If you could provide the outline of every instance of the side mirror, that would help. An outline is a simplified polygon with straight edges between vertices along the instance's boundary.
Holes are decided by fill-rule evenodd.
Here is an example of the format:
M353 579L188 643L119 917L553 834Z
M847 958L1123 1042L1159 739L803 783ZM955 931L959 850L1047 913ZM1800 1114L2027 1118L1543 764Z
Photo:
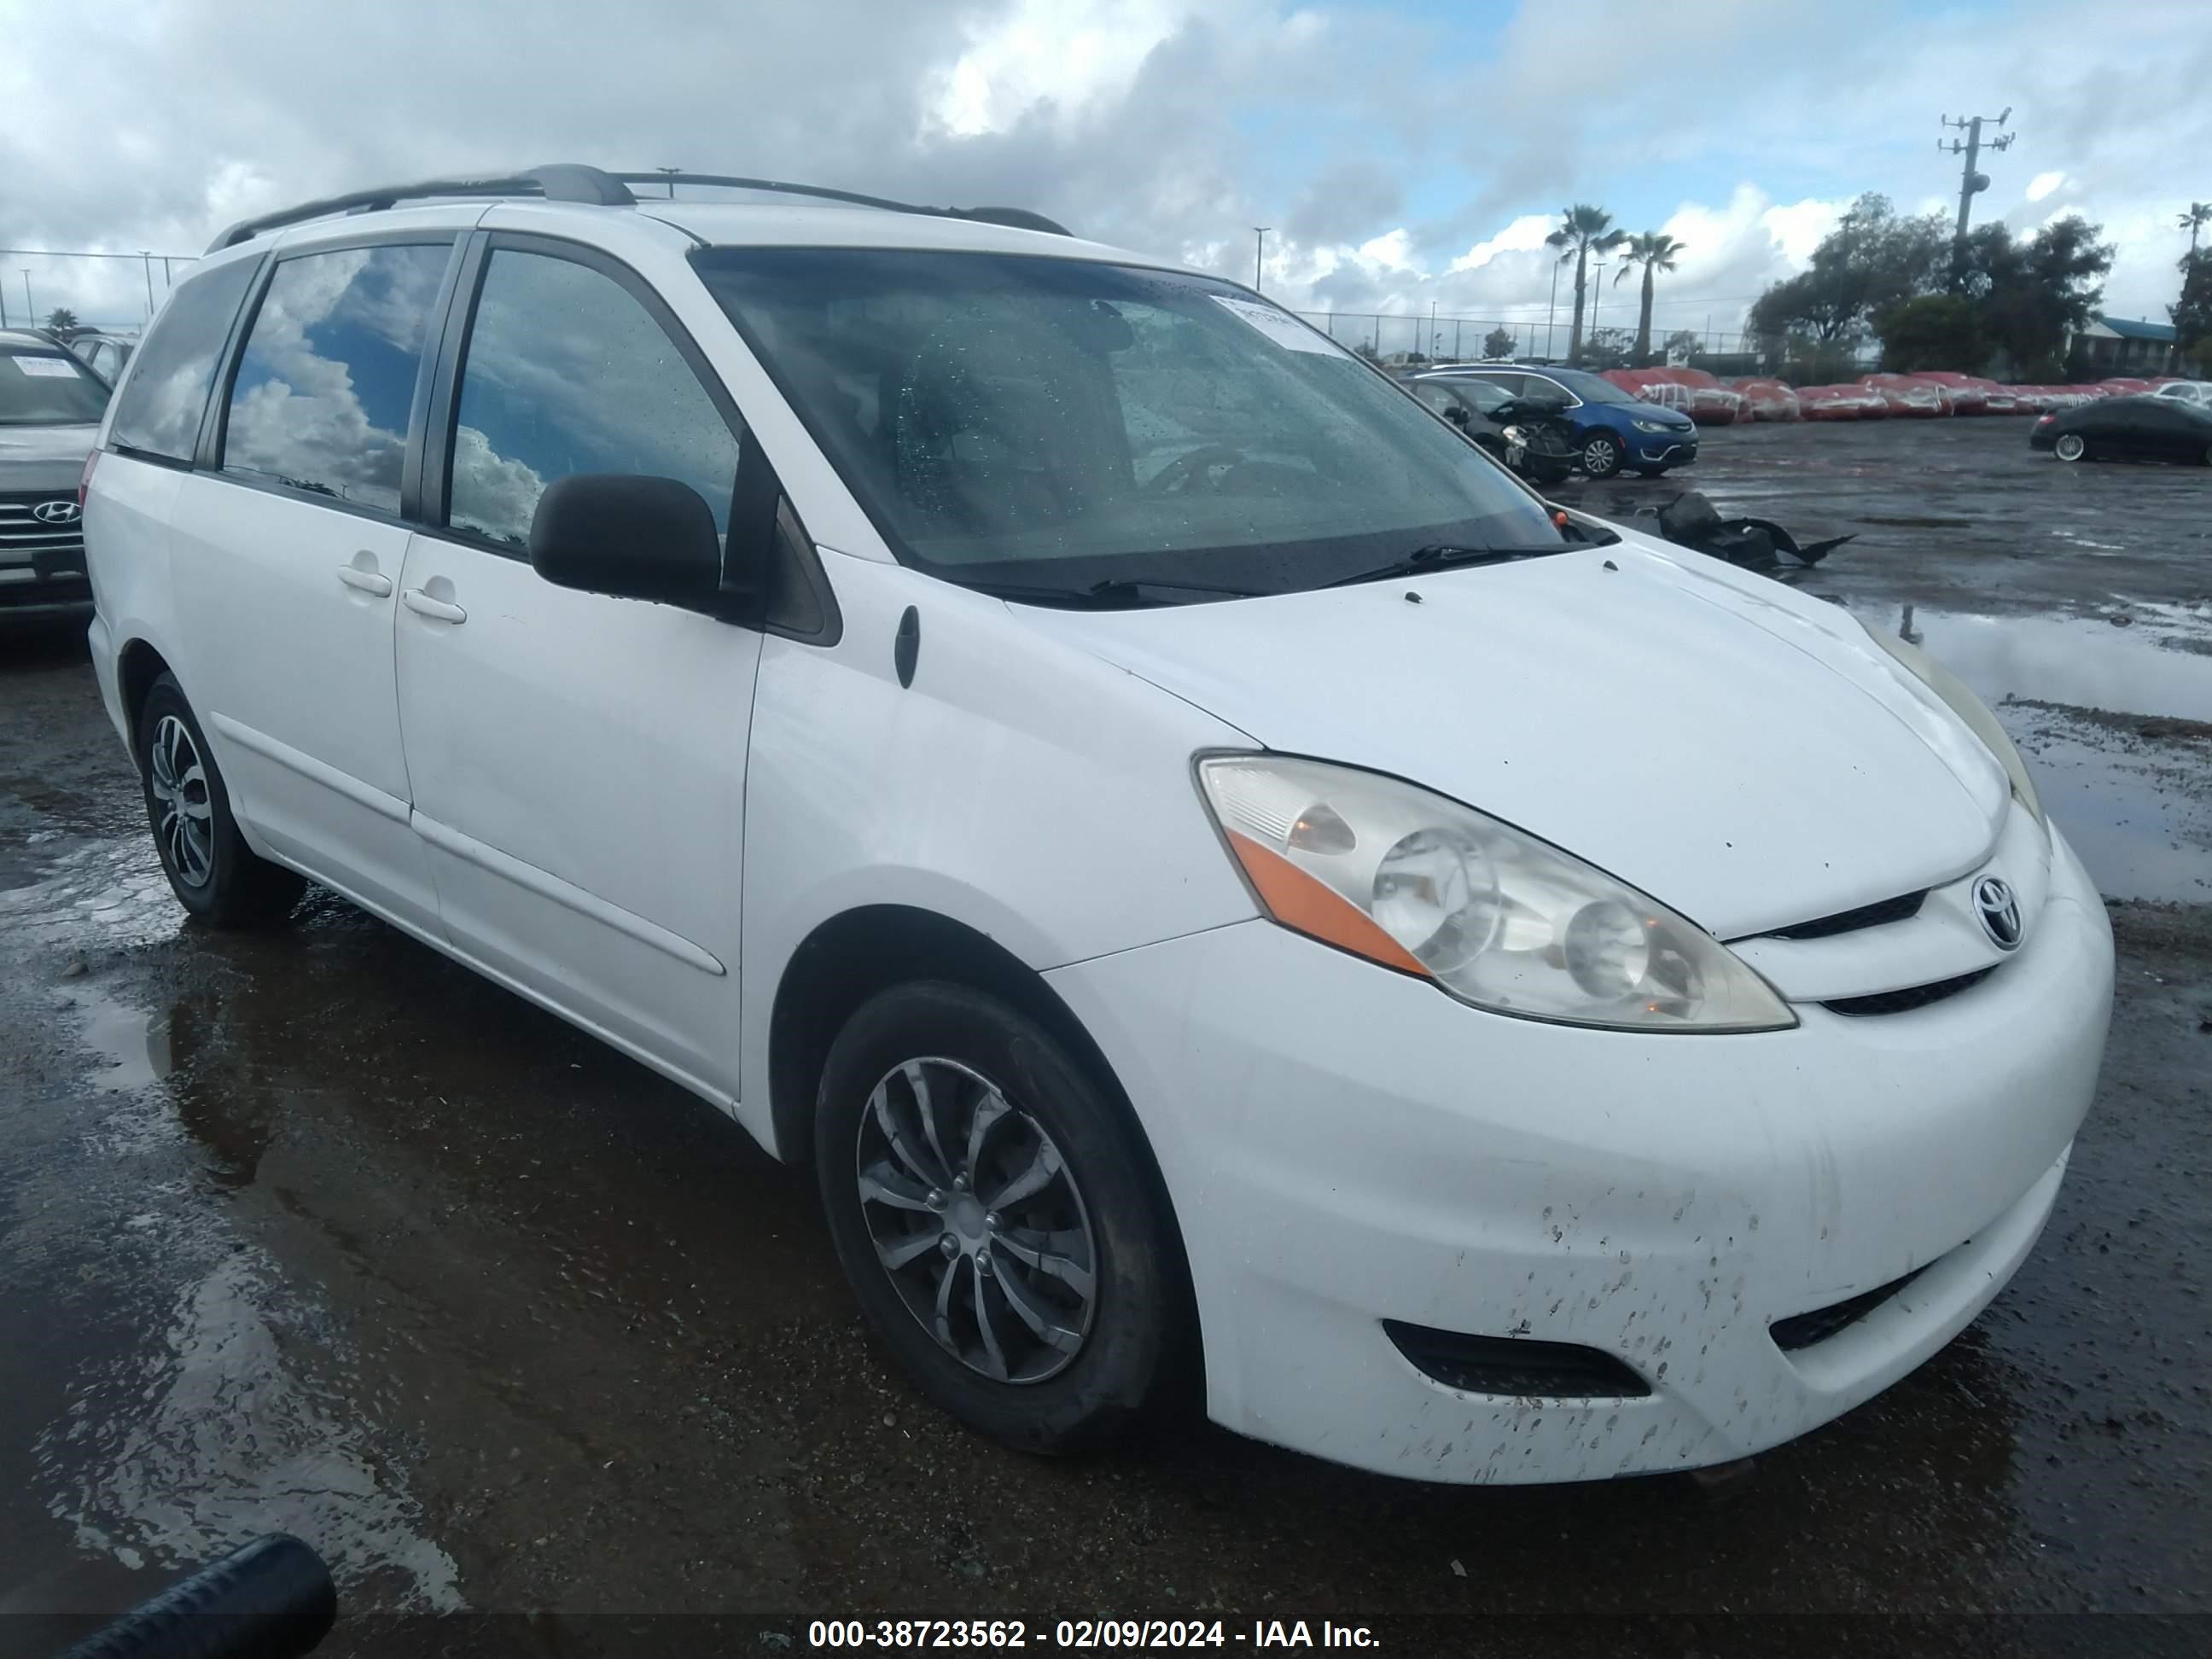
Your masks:
M1465 407L1458 404L1453 404L1444 410L1446 418L1462 428L1466 428L1469 423L1469 416Z
M623 598L652 600L712 611L723 610L722 552L711 508L694 488L672 478L635 475L580 474L560 477L545 490L536 508L529 538L530 563L543 578L556 586Z

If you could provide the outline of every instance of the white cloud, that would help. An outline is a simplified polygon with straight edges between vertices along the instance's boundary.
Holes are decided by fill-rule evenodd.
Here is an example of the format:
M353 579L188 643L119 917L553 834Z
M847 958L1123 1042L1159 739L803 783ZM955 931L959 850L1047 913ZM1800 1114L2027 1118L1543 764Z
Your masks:
M1542 248L1546 239L1558 222L1554 216L1543 213L1517 217L1494 236L1478 242L1449 264L1448 270L1454 272L1481 269L1502 252L1523 252Z
M2067 175L2062 169L2039 173L2029 183L2025 192L2026 199L2030 203L2040 202L2062 187L2067 181Z

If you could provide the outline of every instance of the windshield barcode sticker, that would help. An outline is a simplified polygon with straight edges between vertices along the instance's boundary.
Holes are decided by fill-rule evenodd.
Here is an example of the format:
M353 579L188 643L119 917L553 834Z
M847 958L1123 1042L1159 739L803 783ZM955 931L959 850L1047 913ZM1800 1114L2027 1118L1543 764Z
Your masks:
M1226 311L1242 319L1279 347L1295 351L1337 356L1347 355L1329 338L1273 307L1233 296L1213 295L1209 296Z
M13 356L13 360L19 370L25 375L36 378L76 378L76 371L65 362L53 356Z

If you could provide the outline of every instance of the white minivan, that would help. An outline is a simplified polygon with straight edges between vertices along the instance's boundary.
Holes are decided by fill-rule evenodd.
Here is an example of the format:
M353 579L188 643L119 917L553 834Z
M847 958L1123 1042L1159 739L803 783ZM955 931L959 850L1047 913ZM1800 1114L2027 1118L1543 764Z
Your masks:
M1934 1354L1999 1292L2045 1224L2098 1076L2113 973L2104 908L1988 709L1912 648L1786 586L1546 503L1378 372L1248 289L1008 211L732 197L732 179L688 180L686 200L633 199L626 176L571 167L362 192L238 226L177 289L129 367L85 477L95 661L179 901L211 926L271 923L316 881L684 1085L817 1178L836 1249L876 1335L930 1399L996 1437L1041 1451L1089 1443L1190 1379L1226 1426L1346 1464L1443 1481L1560 1481L1734 1461L1837 1416Z

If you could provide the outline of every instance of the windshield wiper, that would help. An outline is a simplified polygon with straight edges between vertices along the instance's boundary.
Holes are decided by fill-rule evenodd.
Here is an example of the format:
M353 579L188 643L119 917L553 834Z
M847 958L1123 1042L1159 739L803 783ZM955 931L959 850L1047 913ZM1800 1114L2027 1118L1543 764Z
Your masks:
M1174 605L1179 601L1147 593L1143 589L1158 589L1219 594L1229 597L1254 597L1253 590L1146 579L1117 579L1097 581L1086 587L1064 587L967 580L961 584L984 594L1015 602L1082 609L1106 610Z
M1468 568L1534 558L1569 550L1569 544L1563 543L1527 547L1477 547L1441 544L1423 546L1382 566L1354 573L1322 585L1332 587L1431 573L1441 569Z

